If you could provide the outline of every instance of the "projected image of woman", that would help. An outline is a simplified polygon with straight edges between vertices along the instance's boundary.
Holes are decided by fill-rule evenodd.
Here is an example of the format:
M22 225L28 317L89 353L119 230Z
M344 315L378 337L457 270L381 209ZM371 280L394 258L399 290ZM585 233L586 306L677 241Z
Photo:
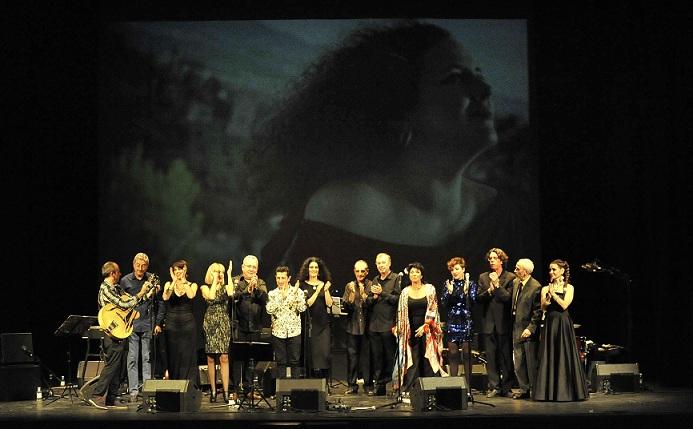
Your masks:
M293 92L257 138L258 151L251 156L264 164L264 176L255 177L252 185L275 206L289 207L279 232L264 246L263 257L269 267L280 261L296 265L301 262L298 255L317 254L332 262L334 280L347 281L351 261L367 256L363 252L372 249L387 249L395 261L419 259L428 266L437 267L446 256L457 251L457 239L464 238L466 248L481 249L490 246L502 231L497 225L507 225L506 219L495 218L488 223L488 212L503 216L510 211L494 185L470 178L470 170L477 159L497 142L490 87L469 55L447 30L432 24L408 21L391 26L357 30L338 48L324 55L305 73ZM441 280L448 275L444 269L432 270L432 278ZM281 160L279 166L268 168L269 159ZM290 199L286 205L276 204L283 194ZM421 259L421 248L441 250L425 252L428 259Z

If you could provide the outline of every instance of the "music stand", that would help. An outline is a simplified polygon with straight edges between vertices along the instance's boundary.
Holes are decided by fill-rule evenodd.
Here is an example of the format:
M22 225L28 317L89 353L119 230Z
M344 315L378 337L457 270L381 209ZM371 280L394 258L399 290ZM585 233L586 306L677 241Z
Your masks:
M90 327L94 325L98 325L98 317L94 316L73 315L69 315L56 330L54 333L55 336L68 338L72 336L76 336L83 337ZM73 395L79 398L76 384L71 376L71 351L68 343L67 352L67 371L65 388L60 396L52 400L47 405L51 404L59 399L63 398L68 394L72 405L73 401ZM83 379L86 371L86 363L84 364L82 377Z
M230 354L233 360L245 361L249 362L249 368L255 368L255 361L273 361L273 351L270 343L266 342L240 341L231 343ZM257 372L254 370L253 379L249 393L238 403L238 408L243 410L245 404L249 410L253 410L258 409L262 400L268 405L270 409L274 409L264 396L258 380ZM255 403L255 390L259 390L260 397Z
M328 314L332 316L336 319L340 318L342 316L348 316L351 314L344 311L342 297L336 296L332 297L333 303L331 307L328 307ZM329 359L328 380L328 388L334 388L341 385L348 388L348 384L336 378L333 378L333 362L332 358L333 354L332 345L332 340L331 343ZM344 330L344 326L339 325L338 329ZM335 327L334 322L330 326ZM334 338L331 331L331 339ZM365 333L363 341L367 341L365 338Z

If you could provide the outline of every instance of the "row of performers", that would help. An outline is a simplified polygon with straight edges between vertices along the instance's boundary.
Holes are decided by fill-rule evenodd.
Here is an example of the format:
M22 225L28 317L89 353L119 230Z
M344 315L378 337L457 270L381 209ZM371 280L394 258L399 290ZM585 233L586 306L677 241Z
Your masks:
M555 259L549 266L550 283L543 287L531 276L535 265L527 258L519 259L512 274L506 270L508 255L501 248L492 248L485 254L490 269L471 281L462 257L453 257L446 263L451 274L438 298L435 286L424 281L424 266L412 261L400 275L391 271L391 257L385 253L378 254L375 261L378 273L370 280L367 261L359 260L354 263L354 279L343 289L342 304L346 313L348 394L358 393L357 377L364 375L364 387L370 395L385 395L388 383L406 395L419 377L458 375L460 361L464 363L467 386L471 386L471 343L474 332L481 334L486 352L488 380L487 397L499 396L546 401L572 401L588 399L585 375L578 354L573 325L568 310L574 296L568 262ZM233 398L229 391L229 349L232 327L228 309L230 301L246 302L244 309L236 310L240 319L245 318L245 327L239 332L249 334L263 307L272 319L272 342L279 378L302 374L301 352L302 334L301 312L309 312L308 340L312 377L328 377L330 346L329 313L334 304L329 270L319 257L309 257L303 262L294 282L287 266L278 266L275 271L276 288L268 292L265 282L257 277L258 259L250 255L243 259L241 276L232 276L232 264L211 263L199 291L207 304L203 325L211 388L210 401L216 401L215 363L220 365L224 400ZM166 303L166 331L168 347L168 378L197 380L198 372L195 343L196 329L191 302L198 292L198 285L187 278L187 262L180 260L170 266L171 279L163 288L161 296ZM102 409L113 402L118 389L120 368L127 361L131 396L137 396L137 361L141 343L143 355L142 379L151 378L148 352L139 337L148 333L136 328L128 343L108 337L105 342L106 365L98 381L82 392L85 400ZM123 277L116 262L106 262L102 268L103 281L99 290L99 307L111 302L121 308L143 307L143 303L155 290L147 279L148 257L140 252L133 261L133 272ZM449 374L443 364L443 331L438 304L447 311L446 335L448 351ZM482 306L483 319L480 327L473 326L472 307ZM162 331L158 314L150 330L155 335ZM363 362L361 350L370 347L371 362ZM515 376L519 387L513 394L510 389ZM147 324L144 316L139 323Z

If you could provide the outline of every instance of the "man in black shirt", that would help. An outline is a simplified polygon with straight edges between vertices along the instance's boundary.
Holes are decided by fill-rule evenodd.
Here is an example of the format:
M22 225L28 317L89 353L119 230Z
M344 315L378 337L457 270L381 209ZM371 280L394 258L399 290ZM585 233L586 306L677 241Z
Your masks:
M241 266L242 274L231 279L234 289L232 311L233 324L238 326L237 335L235 326L233 332L233 341L256 342L260 341L260 333L267 315L265 308L268 298L268 293L265 281L257 277L259 263L257 257L249 255L244 258ZM248 362L244 362L243 371L243 392L248 392L253 379L253 369Z
M391 381L394 363L394 358L396 350L396 340L392 330L395 324L397 304L401 290L401 277L391 271L391 257L385 253L381 253L376 256L376 264L379 274L374 277L366 302L369 315L369 321L368 334L370 341L372 360L372 371L376 385L375 390L368 391L368 395L386 395L386 384Z
M348 314L345 328L347 336L347 376L348 388L345 394L354 394L358 392L357 380L360 374L364 380L364 388L366 392L372 391L373 385L373 378L371 374L370 353L368 331L368 316L365 303L372 282L367 278L368 272L368 264L363 260L358 260L354 265L354 279L346 285L342 301L344 309Z

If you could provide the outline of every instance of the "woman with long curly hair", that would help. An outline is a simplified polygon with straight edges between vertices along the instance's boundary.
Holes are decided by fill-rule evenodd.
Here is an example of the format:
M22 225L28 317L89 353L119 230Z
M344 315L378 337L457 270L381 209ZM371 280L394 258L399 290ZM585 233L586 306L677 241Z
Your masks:
M307 331L309 352L304 349L304 353L309 353L310 360L308 366L312 372L311 377L329 379L331 334L330 326L331 326L328 310L334 303L330 292L331 284L331 274L321 258L313 256L304 260L298 273L296 286L304 291L309 318Z

